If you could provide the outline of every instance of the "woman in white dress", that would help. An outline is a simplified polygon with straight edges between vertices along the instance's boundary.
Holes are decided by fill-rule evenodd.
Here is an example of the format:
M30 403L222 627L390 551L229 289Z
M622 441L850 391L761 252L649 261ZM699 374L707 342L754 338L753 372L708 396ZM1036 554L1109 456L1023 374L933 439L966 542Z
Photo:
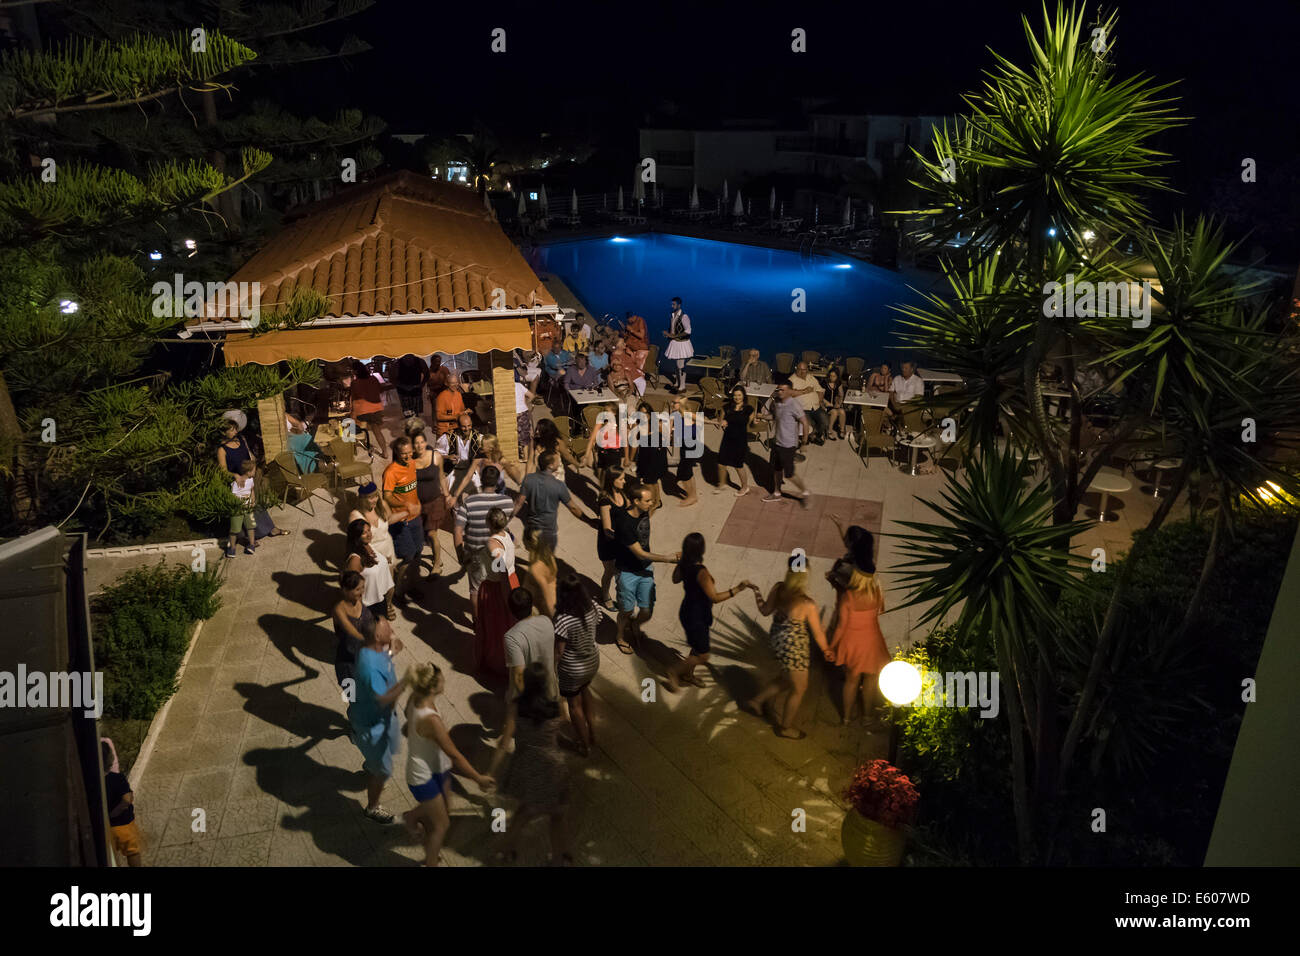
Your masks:
M663 334L670 340L664 352L665 357L677 363L677 384L673 391L682 392L686 387L686 377L685 368L687 360L695 355L691 343L691 325L689 316L682 310L682 300L675 296L672 300L672 311L670 317L670 330Z
M376 483L370 481L358 489L355 508L348 516L349 524L360 517L370 524L372 539L370 543L374 552L384 557L392 568L396 568L397 560L393 543L388 528L389 506L382 500Z

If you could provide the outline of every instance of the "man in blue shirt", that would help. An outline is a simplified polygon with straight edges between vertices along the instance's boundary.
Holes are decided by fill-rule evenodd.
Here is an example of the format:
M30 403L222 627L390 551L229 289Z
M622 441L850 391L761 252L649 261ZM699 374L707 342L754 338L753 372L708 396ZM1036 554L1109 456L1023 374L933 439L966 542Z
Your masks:
M376 627L369 629L367 641L357 653L355 669L355 686L351 688L352 702L348 708L348 716L352 729L352 739L363 755L363 769L368 774L366 816L379 823L393 824L397 819L379 803L383 789L392 773L392 756L398 751L400 739L399 725L395 705L405 689L406 678L397 678L391 655L402 651L401 642L394 638L386 620L380 618Z
M547 397L552 409L557 409L562 405L567 405L568 399L567 392L563 391L557 393L563 397L560 401L560 405L555 404L557 394L555 386L563 384L573 359L572 353L562 348L558 337L552 340L551 348L544 357L543 368L550 387Z
M562 349L560 341L556 338L552 340L551 350L546 354L544 362L544 368L547 375L552 381L557 381L566 374L566 369L572 364L573 358L572 353Z

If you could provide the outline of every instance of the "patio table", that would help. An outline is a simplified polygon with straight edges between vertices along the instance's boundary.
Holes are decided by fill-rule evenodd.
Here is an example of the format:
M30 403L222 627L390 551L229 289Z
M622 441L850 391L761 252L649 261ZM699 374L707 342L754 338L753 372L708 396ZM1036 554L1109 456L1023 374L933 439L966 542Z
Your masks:
M899 438L897 442L910 449L910 476L918 476L918 457L920 449L932 450L940 442L934 436L924 434L916 436Z
M845 393L844 405L863 407L884 408L888 406L888 394L880 392L856 390L851 390Z
M1151 466L1156 473L1155 481L1152 491L1152 498L1158 498L1161 496L1161 484L1164 472L1181 468L1183 463L1181 458L1173 457L1169 457L1155 460Z
M939 370L930 370L917 368L917 373L926 383L951 384L960 384L964 381L961 376L951 372Z
M729 363L729 360L720 356L703 356L697 355L686 362L687 366L719 371Z
M613 390L607 387L597 389L574 389L568 390L568 394L577 405L582 406L593 404L618 403L621 399Z
M1112 512L1107 514L1110 494L1119 494L1130 490L1132 486L1130 481L1117 472L1105 469L1101 469L1090 484L1089 489L1101 492L1102 496L1096 520L1103 523L1118 520L1118 516Z

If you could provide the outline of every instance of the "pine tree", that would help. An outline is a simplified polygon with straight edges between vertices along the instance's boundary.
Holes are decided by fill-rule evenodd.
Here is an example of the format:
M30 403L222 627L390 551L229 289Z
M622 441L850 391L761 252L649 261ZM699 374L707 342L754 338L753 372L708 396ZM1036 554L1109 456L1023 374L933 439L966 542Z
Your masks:
M67 21L80 33L121 42L137 32L212 30L258 51L257 59L240 64L230 73L240 95L234 100L222 90L203 90L194 102L150 115L117 112L110 117L82 117L69 136L108 139L137 163L155 162L179 149L189 155L203 155L218 171L237 166L243 150L255 146L276 155L276 163L258 178L254 187L226 192L213 204L228 237L236 239L248 232L254 238L271 223L262 213L295 202L319 198L341 182L343 160L353 160L358 179L382 161L372 142L384 130L384 123L355 109L342 109L327 117L301 116L282 106L284 77L315 64L332 67L345 58L369 51L369 45L345 31L346 21L374 4L374 0L300 0L291 4L259 0L71 0Z
M149 371L146 360L157 339L175 329L179 319L155 316L136 242L150 230L160 235L196 214L212 214L222 198L271 166L270 154L246 144L219 166L181 151L132 158L127 147L100 133L93 141L75 141L83 119L172 106L188 97L230 92L232 72L255 60L255 51L215 30L204 29L201 43L191 31L158 36L141 33L110 41L69 36L47 49L14 49L0 56L0 470L10 485L8 525L23 528L45 519L105 532L112 520L125 518L137 530L181 509L199 520L215 520L234 506L224 479L201 451L221 408L244 406L319 374L313 366L298 362L286 373L262 367L227 369L181 384ZM263 329L299 322L324 310L320 297L306 293L286 309L261 320Z

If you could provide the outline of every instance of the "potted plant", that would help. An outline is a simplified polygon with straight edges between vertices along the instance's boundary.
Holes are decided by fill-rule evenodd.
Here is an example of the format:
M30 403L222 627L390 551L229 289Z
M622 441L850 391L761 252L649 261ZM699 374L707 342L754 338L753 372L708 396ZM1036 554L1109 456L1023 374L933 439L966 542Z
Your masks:
M843 848L851 866L898 866L902 859L906 839L904 830L914 819L919 795L910 779L886 760L876 758L859 766L843 796L851 805L842 826L841 837Z

